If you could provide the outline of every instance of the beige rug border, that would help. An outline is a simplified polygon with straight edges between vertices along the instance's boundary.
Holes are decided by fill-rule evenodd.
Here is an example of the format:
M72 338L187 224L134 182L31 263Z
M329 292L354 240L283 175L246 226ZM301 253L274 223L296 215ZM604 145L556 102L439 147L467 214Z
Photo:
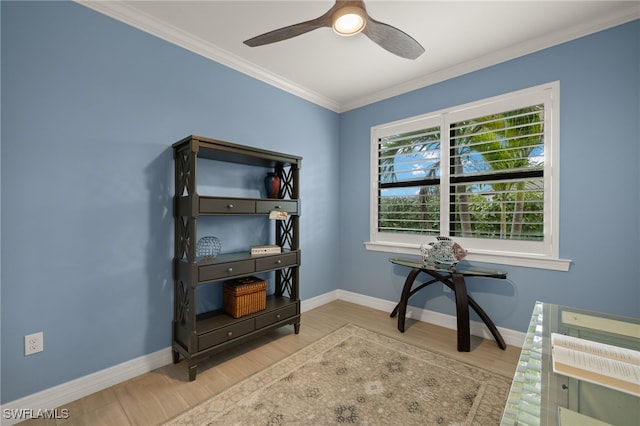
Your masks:
M457 374L475 374L477 379L484 383L493 378L502 378L510 382L511 378L469 364L464 361L453 359L430 349L422 348L370 330L348 323L323 337L268 367L248 377L217 394L210 396L205 400L163 424L163 426L180 425L192 425L199 424L196 419L217 417L232 408L244 398L278 381L311 360L349 338L355 336L380 344L391 345L394 350L414 357L418 354L428 354L423 360L447 369L451 360L455 362ZM461 365L466 371L460 372ZM211 401L216 399L220 401Z

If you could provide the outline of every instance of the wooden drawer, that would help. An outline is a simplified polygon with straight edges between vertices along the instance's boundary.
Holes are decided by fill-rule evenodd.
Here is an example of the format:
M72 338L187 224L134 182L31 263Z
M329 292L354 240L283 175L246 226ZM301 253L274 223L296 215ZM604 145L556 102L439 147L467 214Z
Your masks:
M255 264L254 260L244 260L246 261L229 262L218 264L200 266L198 270L198 282L208 281L212 281L232 277L234 276L248 274L254 272L255 268Z
M224 342L231 340L248 333L252 332L254 329L254 319L248 319L208 333L202 335L198 337L198 350L200 351Z
M254 200L242 199L232 199L218 198L200 197L200 214L255 214L256 204Z
M256 329L262 328L278 322L294 316L297 314L296 304L292 304L280 309L268 312L255 318L255 323Z
M286 200L260 200L256 202L256 213L268 213L271 211L284 211L290 213L297 213L298 207L297 201Z
M283 267L297 264L297 253L288 253L277 256L268 256L261 258L256 259L256 271L262 271L266 270L277 269Z

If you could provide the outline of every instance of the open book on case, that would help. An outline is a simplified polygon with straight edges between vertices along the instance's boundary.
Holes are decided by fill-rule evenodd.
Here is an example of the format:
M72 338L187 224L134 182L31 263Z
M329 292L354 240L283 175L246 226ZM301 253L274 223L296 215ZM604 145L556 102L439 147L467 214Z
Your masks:
M640 397L640 351L615 346L560 334L552 333L551 338L552 349L553 371L560 374L595 383Z

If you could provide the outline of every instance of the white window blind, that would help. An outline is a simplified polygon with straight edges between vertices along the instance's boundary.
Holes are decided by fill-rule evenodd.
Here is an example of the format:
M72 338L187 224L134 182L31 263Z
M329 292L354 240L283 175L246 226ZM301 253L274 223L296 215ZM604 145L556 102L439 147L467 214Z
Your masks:
M544 234L544 104L536 104L512 110L452 123L450 125L450 204L449 235L463 237L543 241Z
M378 194L378 231L425 235L438 235L440 227L440 191L439 187L440 145L440 127L433 127L382 137L378 143L378 157L379 161L378 174L379 189Z
M435 240L435 235L451 236L470 252L470 258L491 259L497 262L529 265L528 261L505 261L495 257L543 260L550 269L568 269L568 262L558 259L558 104L559 86L556 82L372 128L371 240L366 244L369 249L416 254L420 244Z

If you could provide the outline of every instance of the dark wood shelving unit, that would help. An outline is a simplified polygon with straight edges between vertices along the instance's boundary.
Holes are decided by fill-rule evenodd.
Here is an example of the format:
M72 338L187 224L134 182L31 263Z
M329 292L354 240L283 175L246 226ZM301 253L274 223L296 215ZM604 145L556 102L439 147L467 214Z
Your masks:
M173 144L175 172L174 219L175 229L173 274L174 278L174 314L172 335L173 362L178 363L181 356L188 362L189 380L195 380L198 362L204 358L282 326L293 325L295 334L300 332L299 270L301 255L299 244L299 173L302 157L294 156L192 135ZM199 216L258 215L268 216L271 211L287 211L287 219L275 221L275 243L282 248L282 253L254 256L249 252L221 254L211 261L199 261L196 257L197 221ZM197 158L201 158L273 169L280 178L280 193L278 199L271 199L209 196L197 194L196 165ZM234 318L220 310L196 314L196 288L200 285L242 277L275 270L275 293L268 296L265 310L238 318Z

